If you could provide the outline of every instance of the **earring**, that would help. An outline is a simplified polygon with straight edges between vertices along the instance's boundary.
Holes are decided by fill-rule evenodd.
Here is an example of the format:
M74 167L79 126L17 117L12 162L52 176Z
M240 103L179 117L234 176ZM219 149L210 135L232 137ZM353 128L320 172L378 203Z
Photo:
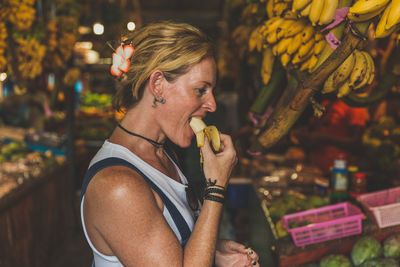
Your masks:
M155 97L154 96L153 103L152 107L156 107L156 102L161 102L159 103L164 104L165 103L165 99L160 96L160 97L157 98Z

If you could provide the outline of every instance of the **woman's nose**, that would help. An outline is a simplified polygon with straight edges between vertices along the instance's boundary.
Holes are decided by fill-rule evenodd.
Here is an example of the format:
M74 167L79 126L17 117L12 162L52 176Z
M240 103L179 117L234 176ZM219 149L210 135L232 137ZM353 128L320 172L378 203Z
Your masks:
M211 94L206 100L203 105L204 108L209 112L214 112L216 109L216 102L213 94Z

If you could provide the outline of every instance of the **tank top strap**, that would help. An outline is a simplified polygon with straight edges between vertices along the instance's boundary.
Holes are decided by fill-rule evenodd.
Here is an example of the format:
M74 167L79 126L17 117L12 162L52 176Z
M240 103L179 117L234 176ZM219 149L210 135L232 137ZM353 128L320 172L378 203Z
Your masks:
M99 161L93 164L87 171L85 175L83 183L81 193L80 200L81 202L86 191L88 185L91 180L96 173L103 169L107 167L114 166L123 166L128 167L134 170L141 175L153 190L159 195L170 214L181 236L182 242L181 244L184 248L190 236L191 231L187 223L177 208L159 187L141 171L135 166L129 162L123 159L116 157L110 157Z

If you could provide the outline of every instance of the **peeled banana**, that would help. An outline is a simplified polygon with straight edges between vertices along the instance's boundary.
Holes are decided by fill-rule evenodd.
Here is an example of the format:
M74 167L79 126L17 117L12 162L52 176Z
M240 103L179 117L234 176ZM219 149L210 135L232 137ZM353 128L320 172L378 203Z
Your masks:
M213 149L217 152L220 150L220 138L218 129L214 126L207 126L200 117L192 117L189 124L196 136L196 140L197 144L198 147L202 147L204 145L205 135L206 134L208 139L211 143Z

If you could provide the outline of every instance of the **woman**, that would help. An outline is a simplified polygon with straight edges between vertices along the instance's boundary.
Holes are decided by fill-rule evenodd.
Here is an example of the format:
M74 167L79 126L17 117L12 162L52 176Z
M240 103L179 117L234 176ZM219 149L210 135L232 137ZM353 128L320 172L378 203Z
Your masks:
M195 116L204 118L207 112L213 112L217 109L213 93L216 82L216 66L212 45L205 35L191 25L168 22L150 24L136 31L125 39L123 43L113 55L112 74L118 77L122 85L116 92L114 103L118 110L124 110L126 114L112 134L92 160L82 188L81 209L82 223L86 237L94 253L95 267L124 266L220 266L258 266L258 254L233 241L223 240L217 241L219 220L221 215L224 192L228 182L231 171L237 160L235 151L230 137L221 133L221 151L215 154L207 141L202 150L204 161L204 175L209 181L203 204L196 221L194 207L187 196L188 182L177 166L164 144L167 139L181 147L189 147L194 134L189 125L190 119Z

